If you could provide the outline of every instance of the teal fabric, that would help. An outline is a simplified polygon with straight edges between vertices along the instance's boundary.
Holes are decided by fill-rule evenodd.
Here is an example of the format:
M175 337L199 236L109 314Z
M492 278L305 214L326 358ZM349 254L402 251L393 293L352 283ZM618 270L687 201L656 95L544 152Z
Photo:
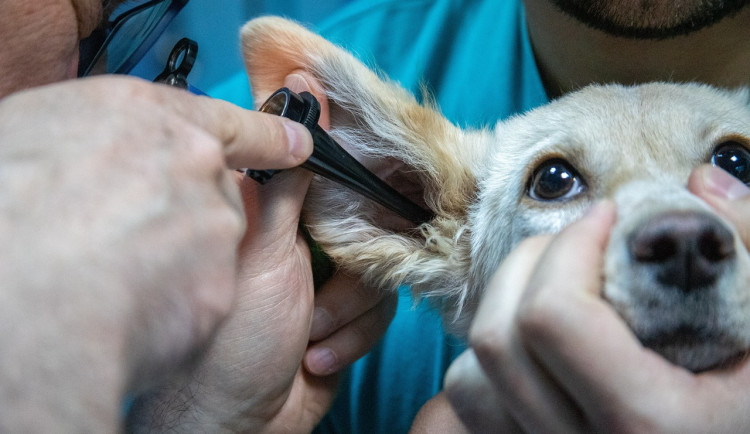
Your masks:
M499 120L545 103L547 99L536 68L525 25L524 13L520 0L380 0L376 1L355 1L319 24L317 30L324 36L350 50L368 65L378 68L419 97L422 84L433 94L442 111L450 120L464 127L490 127ZM441 389L443 376L450 362L465 349L465 344L445 334L439 316L424 304L414 306L406 289L402 287L397 314L383 339L373 351L352 366L345 376L340 394L330 412L315 431L319 434L338 433L407 433L415 415L424 403ZM212 96L226 99L246 107L252 107L246 76L240 73L209 92Z
M414 306L407 287L401 287L399 303L394 320L381 341L372 351L353 365L343 377L339 394L331 410L318 427L314 433L406 433L416 413L426 401L441 389L443 376L451 361L465 349L465 345L457 339L443 333L439 314L428 307L426 303Z
M523 11L520 0L486 1L467 0L381 0L355 2L319 25L318 31L328 39L341 45L354 53L368 65L381 69L392 79L419 96L422 82L435 95L443 112L449 119L462 126L492 126L499 119L545 102L546 97L538 75L526 32Z

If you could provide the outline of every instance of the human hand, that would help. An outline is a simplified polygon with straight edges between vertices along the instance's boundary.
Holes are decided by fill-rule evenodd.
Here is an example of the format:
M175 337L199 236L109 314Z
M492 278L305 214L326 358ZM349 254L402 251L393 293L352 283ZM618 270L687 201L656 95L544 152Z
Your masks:
M363 284L358 277L349 275L341 271L336 271L333 275L315 294L315 305L310 333L310 343L303 360L305 369L312 375L325 376L337 373L354 362L368 352L384 334L395 314L399 295L394 291L381 291ZM330 129L327 97L316 79L307 73L298 71L288 77L288 85L301 91L310 89L321 104L321 113L320 126L326 130ZM368 167L383 179L397 172L400 166L392 160L382 159L372 160L358 154L359 159L368 161ZM398 227L411 227L412 224L399 216L387 214L380 217L383 224ZM418 186L412 178L411 182L402 182L401 185Z
M314 301L315 305L309 338L310 343L303 360L303 364L308 373L318 376L327 376L337 373L368 352L384 333L394 316L399 295L394 291L379 291L360 282L359 278L337 270L330 279L322 285L316 293ZM328 102L327 97L322 87L314 77L306 72L299 70L291 73L286 79L284 85L299 93L305 91L311 92L321 104L321 116L318 123L323 129L330 130ZM389 170L382 161L376 161L377 169L383 171ZM397 216L391 220L396 221L401 218Z
M324 376L336 373L348 366L368 352L384 334L395 314L398 301L398 296L396 292L379 291L363 284L357 279L342 272L338 272L316 292L314 310L310 336L311 344L307 350L304 359L304 366L309 373L319 376Z
M14 332L2 333L0 405L8 416L1 419L2 431L108 431L118 424L123 394L146 389L183 364L211 337L218 323L226 316L236 296L237 247L245 227L240 195L228 167L274 168L296 166L308 156L313 147L307 131L278 117L239 109L229 104L131 78L103 77L68 82L14 94L0 101L0 132L4 137L0 152L0 243L3 253L0 268L4 299L0 306L0 327Z
M446 377L446 392L456 412L470 430L478 432L489 427L506 427L517 432L743 432L748 431L746 412L750 405L750 362L745 361L731 368L694 374L669 362L641 345L613 309L600 297L601 273L604 251L614 216L611 206L605 205L596 208L580 221L570 226L554 237L532 238L522 243L505 261L489 285L470 333L471 350L454 362Z
M750 250L750 188L723 170L711 165L702 165L693 171L688 181L688 189L708 203L715 211L728 220L738 232L745 246Z
M337 377L327 375L341 368L361 351L365 351L376 340L356 333L360 326L369 326L373 312L379 312L378 301L366 308L372 298L356 290L358 280L341 275L335 277L314 295L309 250L298 229L300 210L312 175L307 171L293 170L278 174L262 188L249 178L240 181L249 226L241 247L239 296L230 318L220 329L209 351L189 377L176 380L165 387L138 400L131 415L131 429L226 429L232 431L273 432L282 428L294 431L310 431L326 412L334 396ZM334 365L324 365L319 378L301 367L311 334L311 323L315 324L314 336L331 337L310 348L329 348L335 355ZM328 120L326 100L315 80L302 72L288 76L284 85L297 92L309 90L321 101L321 125L326 127ZM315 305L324 306L331 321L312 321L315 295Z

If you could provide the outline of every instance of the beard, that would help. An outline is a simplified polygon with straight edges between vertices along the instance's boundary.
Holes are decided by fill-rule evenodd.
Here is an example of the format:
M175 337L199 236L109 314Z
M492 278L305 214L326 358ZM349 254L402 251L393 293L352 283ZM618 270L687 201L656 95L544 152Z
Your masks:
M550 0L555 6L581 23L614 36L636 39L665 39L686 35L714 24L727 17L734 15L744 7L750 4L750 0Z

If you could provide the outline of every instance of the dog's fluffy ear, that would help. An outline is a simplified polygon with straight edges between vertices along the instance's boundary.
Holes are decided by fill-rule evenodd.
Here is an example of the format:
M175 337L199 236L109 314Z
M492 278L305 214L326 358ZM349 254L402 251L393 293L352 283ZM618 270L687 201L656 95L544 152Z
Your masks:
M363 276L367 282L382 288L395 288L402 283L409 283L417 293L439 296L448 311L460 305L465 293L469 248L469 236L466 226L467 209L475 194L474 164L481 156L483 133L471 134L463 132L451 124L432 107L419 105L410 93L380 77L347 52L297 24L280 18L264 17L249 22L242 30L243 52L255 100L261 102L283 84L285 76L298 69L307 71L320 82L328 97L331 122L330 135L398 190L404 188L395 180L410 178L420 191L413 199L436 212L434 220L417 228L405 229L387 225L383 217L390 213L372 202L339 186L320 179L315 181L306 201L304 218L313 236L340 267Z

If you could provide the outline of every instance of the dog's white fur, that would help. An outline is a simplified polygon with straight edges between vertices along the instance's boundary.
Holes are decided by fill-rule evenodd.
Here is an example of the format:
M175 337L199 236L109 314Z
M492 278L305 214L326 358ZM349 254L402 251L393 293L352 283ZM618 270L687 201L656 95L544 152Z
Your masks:
M253 20L242 29L243 50L255 100L261 102L282 85L286 74L302 68L320 80L330 101L331 136L388 181L406 175L425 188L417 200L436 212L434 220L415 229L399 230L382 224L386 211L370 201L324 179L315 179L305 204L304 220L312 235L338 266L363 277L371 285L391 289L408 282L416 295L436 300L455 330L464 332L485 285L505 256L523 237L556 232L579 217L594 201L612 197L618 205L618 220L607 252L605 295L640 337L670 327L677 329L688 323L707 332L705 341L656 348L672 360L694 370L707 368L750 348L750 257L735 233L736 261L725 270L711 294L680 297L656 292L630 263L627 248L628 234L663 212L677 210L711 213L708 207L684 188L692 168L709 161L716 144L731 139L750 144L750 110L747 91L727 92L700 85L649 84L635 87L591 86L525 114L498 124L494 130L463 131L447 121L431 104L419 105L413 96L385 78L380 77L348 53L293 22L270 17ZM538 201L528 196L529 181L538 165L553 158L563 159L576 169L588 188L570 200Z

